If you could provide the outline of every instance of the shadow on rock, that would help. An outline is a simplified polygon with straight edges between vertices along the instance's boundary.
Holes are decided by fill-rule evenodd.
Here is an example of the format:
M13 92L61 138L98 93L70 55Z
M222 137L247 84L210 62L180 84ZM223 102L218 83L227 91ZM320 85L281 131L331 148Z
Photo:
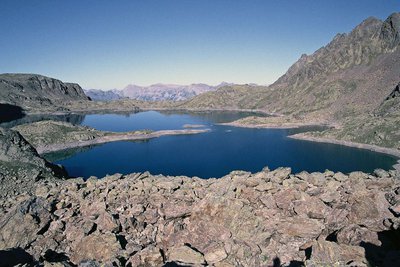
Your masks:
M288 265L284 265L284 266L289 267L301 267L305 266L303 262L301 261L291 261ZM279 267L283 266L279 257L276 257L275 259L274 257L271 267Z
M28 266L33 265L34 263L34 259L31 255L21 248L12 248L14 249L2 250L0 252L0 259L1 259L0 263L0 267L8 267L17 265L22 264L20 265L28 264Z
M42 258L47 261L50 262L58 262L67 261L70 259L63 253L59 253L55 251L48 249L44 254Z
M189 267L189 265L185 265L179 264L175 262L169 262L164 265L162 266L165 267Z
M381 241L382 245L380 246L365 242L361 242L360 246L362 246L365 250L365 256L370 266L378 267L395 266L400 266L400 229L393 230L383 231L378 233L379 240Z

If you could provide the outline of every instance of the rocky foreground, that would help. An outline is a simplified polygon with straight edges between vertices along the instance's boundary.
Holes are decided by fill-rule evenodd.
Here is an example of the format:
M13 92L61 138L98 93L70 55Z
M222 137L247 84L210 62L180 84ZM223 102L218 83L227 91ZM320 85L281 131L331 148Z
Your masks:
M63 263L59 266L97 266L101 264L108 266L163 266L170 263L186 266L278 266L282 265L300 266L305 263L309 266L399 266L400 182L396 172L376 171L374 175L357 172L347 175L332 172L291 174L290 168L282 168L272 171L267 169L255 174L238 171L218 179L154 176L148 173L140 173L123 176L118 174L100 179L95 178L58 181L40 180L31 193L17 195L12 198L2 199L0 215L0 254L5 259L13 260L12 256L19 255L10 265L19 263L46 264Z

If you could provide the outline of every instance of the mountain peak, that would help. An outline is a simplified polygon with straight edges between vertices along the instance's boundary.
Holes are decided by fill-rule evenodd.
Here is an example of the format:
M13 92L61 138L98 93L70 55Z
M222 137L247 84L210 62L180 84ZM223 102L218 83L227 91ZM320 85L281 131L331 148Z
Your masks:
M400 44L400 13L393 13L384 21L382 27L380 37L382 41L386 44L387 48L392 49L396 47Z
M396 20L399 21L400 19L400 12L395 12L393 13L389 16L387 20L394 21L392 20Z
M395 50L400 44L400 13L392 13L384 22L374 17L369 17L359 24L349 33L341 34L337 34L330 43L310 55L302 55L297 62L290 67L287 72L276 81L275 84L285 83L298 84L314 79L316 77L322 77L332 73L352 67L356 65L369 64L376 56Z
M377 23L381 23L382 21L379 19L373 16L371 16L369 17L360 23L359 26L364 25L368 25Z

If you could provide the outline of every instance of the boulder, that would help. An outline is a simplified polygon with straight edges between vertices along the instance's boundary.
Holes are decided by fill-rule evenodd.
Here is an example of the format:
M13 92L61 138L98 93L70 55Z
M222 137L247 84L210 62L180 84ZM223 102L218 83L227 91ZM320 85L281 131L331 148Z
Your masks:
M309 218L318 219L322 219L326 218L327 214L330 212L331 208L330 208L324 204L321 200L316 197L310 197L306 196L302 200L298 200L294 202L294 211L300 216L308 216Z
M310 260L305 264L308 266L347 266L347 264L351 262L364 264L362 265L354 265L357 266L366 266L365 252L364 248L356 246L343 245L335 244L337 243L322 240L314 242L312 246L312 252Z
M173 247L169 250L168 255L168 261L182 264L186 264L199 265L205 264L204 256L199 252L186 245L185 245L177 247Z
M149 266L147 267L156 266L163 266L164 260L159 248L153 246L149 246L140 251L133 256L128 259L127 264L131 264L131 266Z
M291 217L285 219L281 221L281 224L277 228L277 232L283 235L287 235L289 236L302 238L313 239L317 238L321 233L325 226L318 220L305 218L303 217L295 216Z
M4 216L1 216L0 223L0 249L12 248L13 247L26 248L48 229L51 221L51 206L47 201L41 198L32 197L14 208Z
M108 233L101 234L99 233L95 233L84 237L77 242L76 246L72 248L71 256L70 259L74 264L78 264L85 260L95 260L102 263L109 263L117 260L117 257L121 249L121 246L114 234Z
M371 231L364 227L362 227L358 225L353 224L351 225L346 226L338 231L337 236L337 241L339 244L343 244L356 246L361 244L362 242L366 243L370 243L375 245L377 246L381 246L382 244L380 240L379 241L378 233L376 232Z

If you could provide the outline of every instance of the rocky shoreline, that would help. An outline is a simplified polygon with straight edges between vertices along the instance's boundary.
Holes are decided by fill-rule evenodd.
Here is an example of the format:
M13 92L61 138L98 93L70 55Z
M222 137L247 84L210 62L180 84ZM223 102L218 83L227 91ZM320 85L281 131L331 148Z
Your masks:
M289 117L283 115L275 114L271 117L267 117L249 116L232 122L224 123L220 123L220 125L224 125L229 126L247 128L259 128L282 129L292 129L304 127L316 126L320 126L333 127L338 126L334 123L329 123L324 120L311 120L297 119Z
M385 237L399 234L400 220L400 183L398 172L377 170L373 176L358 171L347 175L332 172L292 174L290 168L281 168L271 171L266 168L261 172L253 174L237 170L222 178L205 180L200 178L155 176L148 173L136 173L128 175L117 174L99 179L93 177L85 181L81 178L62 181L39 181L32 192L1 200L0 233L0 255L11 255L24 252L32 265L37 264L68 266L167 266L172 263L182 266L289 266L346 266L383 266L400 264L398 239L391 243Z
M231 122L229 123L219 123L219 125L222 125L236 127L244 128L273 129L295 129L303 127L322 126L329 126L325 124L311 123L289 123L291 122L285 123L278 123L258 124L249 125L247 124L243 124L239 122Z

